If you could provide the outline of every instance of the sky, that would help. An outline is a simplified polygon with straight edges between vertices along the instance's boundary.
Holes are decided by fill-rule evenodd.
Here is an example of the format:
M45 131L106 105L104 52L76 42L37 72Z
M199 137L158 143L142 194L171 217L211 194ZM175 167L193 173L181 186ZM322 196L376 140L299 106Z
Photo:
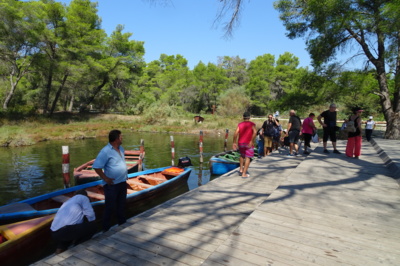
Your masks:
M289 52L300 59L300 67L310 66L310 57L307 52L304 39L291 40L285 36L286 31L279 17L279 13L274 9L272 0L257 0L243 1L244 5L242 12L239 26L235 28L232 37L228 39L224 37L223 23L213 25L221 5L218 0L171 0L169 5L161 4L166 1L161 0L155 4L147 0L98 0L98 14L102 20L102 28L110 35L117 25L121 24L125 26L124 32L129 32L133 33L131 40L144 41L145 53L144 59L147 63L159 59L161 54L174 55L180 54L188 60L190 70L201 61L206 64L210 62L217 65L219 56L237 56L249 62L259 56L266 54L273 54L276 61L282 53ZM69 4L70 0L63 0L64 3ZM228 14L224 21L230 19Z

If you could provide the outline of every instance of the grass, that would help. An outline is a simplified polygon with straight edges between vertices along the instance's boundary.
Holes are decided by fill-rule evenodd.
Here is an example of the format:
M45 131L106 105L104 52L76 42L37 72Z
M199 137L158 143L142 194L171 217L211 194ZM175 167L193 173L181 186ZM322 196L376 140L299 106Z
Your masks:
M238 123L242 121L242 117L225 117L208 114L202 115L205 119L203 123L198 123L193 120L194 114L177 115L176 117L171 117L160 119L154 124L148 124L148 117L144 116L139 116L108 114L82 114L60 113L50 118L43 116L37 116L20 119L10 119L0 118L0 146L20 146L31 145L43 141L69 139L77 139L94 138L102 136L107 136L110 130L114 129L118 129L123 132L127 130L135 132L146 132L175 133L198 134L200 130L205 134L225 134L225 130L228 129L232 137ZM255 122L257 129L261 127L266 117L254 118L251 121ZM287 128L287 119L280 119L283 128ZM322 136L322 129L318 133ZM319 122L314 123L319 127Z
M205 119L204 123L196 123L193 119L194 115L190 114L172 118L171 117L161 120L154 124L147 124L146 118L139 116L100 114L87 114L83 115L62 113L50 118L42 116L31 117L18 120L2 119L0 130L0 146L18 146L31 145L43 141L67 139L78 139L93 138L101 136L107 136L110 130L115 129L145 132L158 132L198 134L201 129L205 134L224 133L227 127L232 133L240 121L242 117L232 118L227 118L210 115L204 115Z

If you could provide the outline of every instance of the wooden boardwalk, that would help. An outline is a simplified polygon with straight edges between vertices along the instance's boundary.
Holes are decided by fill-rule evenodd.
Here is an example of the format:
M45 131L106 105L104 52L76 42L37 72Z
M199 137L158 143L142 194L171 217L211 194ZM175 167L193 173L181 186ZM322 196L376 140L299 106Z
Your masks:
M320 146L306 158L287 158L282 154L275 153L267 158L253 162L249 171L252 177L243 179L234 171L203 186L178 197L129 220L129 222L59 255L50 257L36 263L35 265L302 265L378 265L398 265L400 261L400 229L398 225L400 221L400 192L398 183L390 177L391 173L369 143L363 143L363 154L359 160L347 158L343 155L323 154ZM344 142L339 145L340 150L344 150Z

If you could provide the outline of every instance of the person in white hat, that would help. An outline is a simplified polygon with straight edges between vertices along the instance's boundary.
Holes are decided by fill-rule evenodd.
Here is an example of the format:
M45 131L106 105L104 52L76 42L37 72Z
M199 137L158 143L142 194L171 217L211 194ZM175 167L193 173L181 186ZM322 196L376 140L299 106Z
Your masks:
M374 121L373 120L373 116L369 116L369 119L366 121L365 132L366 137L367 141L370 141L372 136L372 133L376 126L376 122Z

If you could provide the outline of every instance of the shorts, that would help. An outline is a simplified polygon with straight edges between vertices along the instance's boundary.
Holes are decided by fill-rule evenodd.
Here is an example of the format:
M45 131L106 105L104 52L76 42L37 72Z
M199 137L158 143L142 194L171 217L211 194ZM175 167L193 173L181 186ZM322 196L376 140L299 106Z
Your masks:
M336 142L337 138L336 136L336 132L335 128L323 128L323 142L327 142L329 137L331 141L332 142Z
M288 135L289 137L289 142L292 143L297 143L299 141L299 137L300 131L298 130L291 130Z
M241 157L246 158L244 157L250 158L254 157L254 147L250 147L249 148L248 143L239 143L239 149L241 156Z
M271 148L272 146L272 137L266 136L264 136L264 147Z

